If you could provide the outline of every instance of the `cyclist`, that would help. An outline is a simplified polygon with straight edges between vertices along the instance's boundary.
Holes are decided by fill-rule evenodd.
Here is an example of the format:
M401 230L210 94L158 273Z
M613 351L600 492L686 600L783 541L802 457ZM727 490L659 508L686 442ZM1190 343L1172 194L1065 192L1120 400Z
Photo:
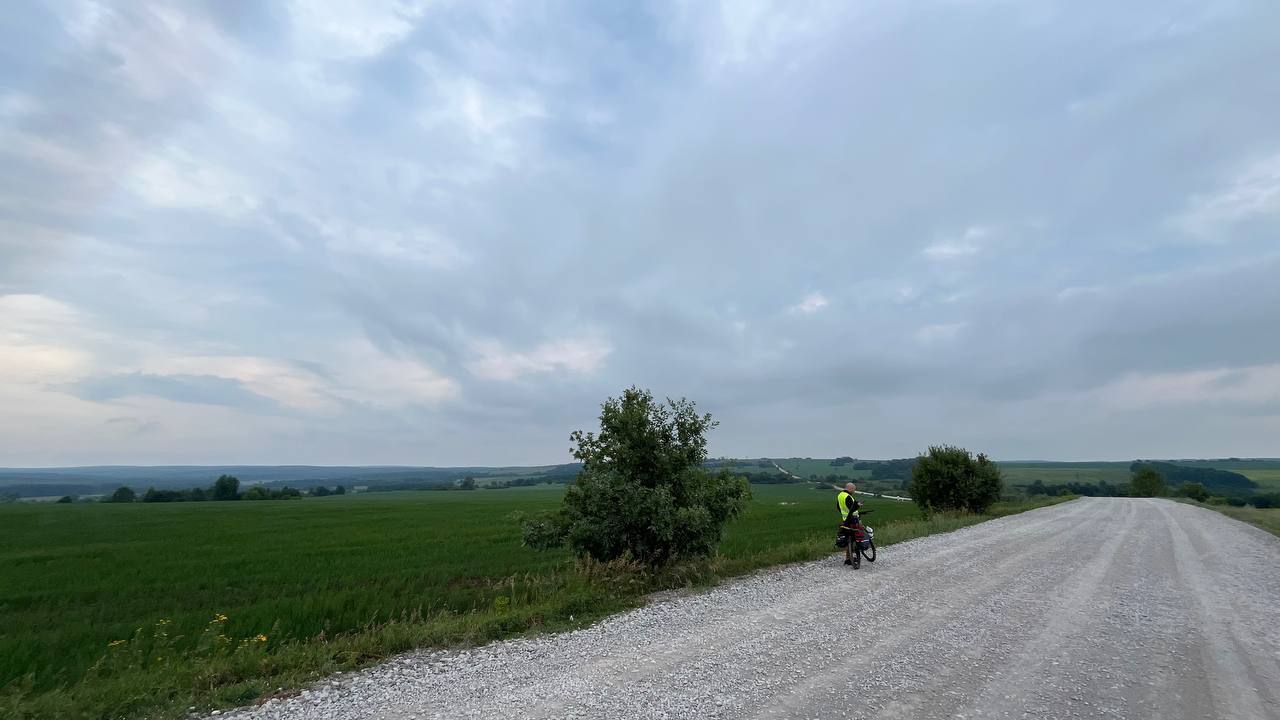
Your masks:
M856 569L860 567L861 558L856 548L853 529L859 522L859 511L862 503L855 499L856 485L851 482L842 487L832 484L833 489L838 491L837 503L841 518L838 534L848 539L845 545L845 565L851 565Z

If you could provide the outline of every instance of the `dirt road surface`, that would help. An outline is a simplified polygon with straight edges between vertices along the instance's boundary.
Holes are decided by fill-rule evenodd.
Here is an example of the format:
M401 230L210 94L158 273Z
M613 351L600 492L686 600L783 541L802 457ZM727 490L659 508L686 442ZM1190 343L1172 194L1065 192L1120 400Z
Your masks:
M242 719L613 718L925 718L1280 718L1280 539L1208 510L1163 500L1088 498L882 549L878 562L855 571L832 559L770 571L704 593L653 604L577 632L498 643L472 650L410 654L365 671L326 681L297 697L230 714Z

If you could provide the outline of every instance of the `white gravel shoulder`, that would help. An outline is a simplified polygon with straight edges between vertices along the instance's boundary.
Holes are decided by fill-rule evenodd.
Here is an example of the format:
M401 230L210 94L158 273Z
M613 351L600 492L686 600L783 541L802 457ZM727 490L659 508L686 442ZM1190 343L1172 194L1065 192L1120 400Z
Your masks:
M852 571L835 558L761 573L701 593L658 602L574 632L501 642L469 650L410 653L366 670L323 681L297 696L219 715L239 720L493 718L1021 718L1280 718L1280 539L1214 512L1164 500L1087 498L884 548L877 563Z

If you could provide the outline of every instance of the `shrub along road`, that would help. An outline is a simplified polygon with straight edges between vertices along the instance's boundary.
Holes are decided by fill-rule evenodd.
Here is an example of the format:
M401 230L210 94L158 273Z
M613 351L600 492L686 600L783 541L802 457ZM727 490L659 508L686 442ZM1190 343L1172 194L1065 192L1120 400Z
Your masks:
M1280 717L1280 577L1273 571L1280 554L1280 538L1206 510L1163 500L1089 498L887 547L877 563L854 572L832 559L765 572L697 595L663 601L570 633L503 642L472 650L409 654L374 668L324 682L299 696L232 713L236 718L684 718L954 718L1125 718Z

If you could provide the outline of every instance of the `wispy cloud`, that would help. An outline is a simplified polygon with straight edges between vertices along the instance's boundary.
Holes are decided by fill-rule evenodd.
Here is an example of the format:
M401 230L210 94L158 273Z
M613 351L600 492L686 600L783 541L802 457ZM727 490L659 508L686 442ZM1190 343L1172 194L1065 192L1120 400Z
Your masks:
M922 326L915 331L914 336L917 342L923 345L928 345L955 340L958 334L962 331L967 323L961 322L955 323L941 323Z
M1275 154L1255 162L1220 189L1210 193L1193 195L1187 204L1187 208L1170 220L1172 226L1200 239L1219 242L1231 240L1231 231L1241 223L1263 217L1280 217L1280 154Z
M944 238L924 248L922 252L928 259L941 261L952 260L972 256L982 251L985 242L992 234L992 228L974 225L967 228L958 236Z
M813 314L818 312L829 305L828 299L820 292L812 292L804 297L801 301L790 308L790 313L809 314Z
M278 407L267 398L247 389L238 380L208 375L158 375L138 373L87 377L69 386L69 392L83 399L98 402L107 402L135 397L151 396L182 403L221 405L252 411L273 411Z
M579 374L593 373L600 369L613 350L607 342L594 338L571 338L542 343L529 352L510 351L504 348L501 342L492 340L476 343L477 357L468 363L468 369L477 377L488 380L511 381L530 375L558 373Z

